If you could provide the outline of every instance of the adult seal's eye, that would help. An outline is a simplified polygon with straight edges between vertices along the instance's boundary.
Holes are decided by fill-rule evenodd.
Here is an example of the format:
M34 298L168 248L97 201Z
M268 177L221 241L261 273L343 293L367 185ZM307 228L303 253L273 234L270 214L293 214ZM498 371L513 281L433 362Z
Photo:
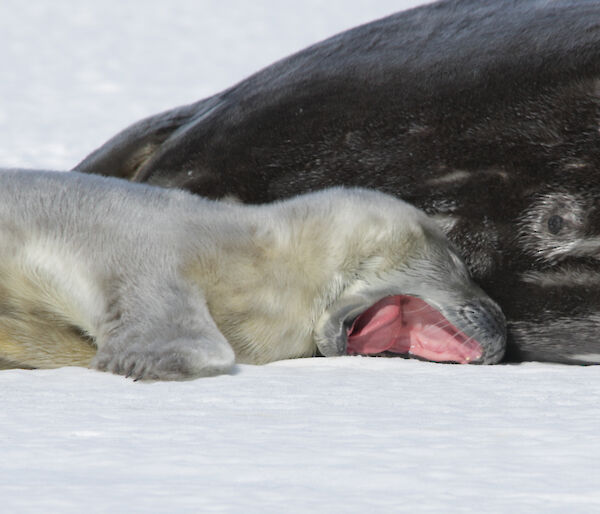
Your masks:
M553 234L558 234L562 228L564 223L564 221L562 217L558 215L552 215L548 220L548 230Z

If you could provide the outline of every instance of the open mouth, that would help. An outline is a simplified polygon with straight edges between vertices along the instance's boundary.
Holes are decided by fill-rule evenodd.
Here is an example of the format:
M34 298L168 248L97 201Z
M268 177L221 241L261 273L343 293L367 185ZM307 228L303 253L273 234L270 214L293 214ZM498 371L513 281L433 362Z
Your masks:
M419 298L405 295L397 295L384 298L372 306L356 318L347 333L347 354L374 355L386 352L420 358L428 361L466 363L477 361L482 357L483 351L479 342L466 335L449 321L438 311Z

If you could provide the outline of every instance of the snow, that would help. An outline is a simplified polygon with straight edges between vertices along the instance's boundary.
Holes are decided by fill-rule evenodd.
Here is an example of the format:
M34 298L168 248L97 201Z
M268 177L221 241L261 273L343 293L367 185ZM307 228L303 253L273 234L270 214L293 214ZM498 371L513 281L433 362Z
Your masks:
M489 367L445 365L398 359L346 357L287 361L260 367L239 366L233 375L179 383L137 383L115 376L77 368L42 371L0 371L0 494L3 512L379 512L585 512L600 511L600 368L532 363ZM317 0L298 2L187 1L159 2L4 0L0 5L0 29L4 35L0 58L0 165L68 169L115 132L139 118L214 93L275 60L331 34L418 2Z
M597 462L599 437L600 368L534 364L490 367L447 365L383 358L345 357L286 361L261 367L239 366L236 374L181 383L135 383L116 376L75 368L46 371L10 371L1 373L2 401L0 491L6 512L40 511L77 512L85 506L87 512L196 512L218 510L229 512L506 512L510 511L585 512L600 509Z

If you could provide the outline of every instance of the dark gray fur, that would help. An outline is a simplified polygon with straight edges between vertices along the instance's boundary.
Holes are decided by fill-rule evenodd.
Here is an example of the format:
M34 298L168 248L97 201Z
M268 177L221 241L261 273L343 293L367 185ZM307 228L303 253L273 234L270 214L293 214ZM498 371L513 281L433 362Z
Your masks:
M509 321L509 359L579 363L599 362L600 272L600 180L600 2L593 0L450 0L403 12L343 33L278 62L214 97L148 118L119 133L76 167L80 171L125 177L168 187L182 187L209 197L237 196L244 202L260 203L338 184L372 187L398 196L433 214L437 214L466 260L475 279L502 307Z

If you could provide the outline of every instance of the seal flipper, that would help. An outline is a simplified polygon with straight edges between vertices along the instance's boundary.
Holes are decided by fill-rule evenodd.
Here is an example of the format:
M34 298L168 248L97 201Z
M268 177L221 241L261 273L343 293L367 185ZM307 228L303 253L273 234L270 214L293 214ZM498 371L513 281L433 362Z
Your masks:
M142 298L137 295L132 303L134 292L122 294L128 303L126 309L119 313L117 325L110 328L111 335L98 342L98 351L90 367L104 371L109 371L139 380L183 380L228 373L235 363L235 354L230 344L216 326L200 293L185 283L174 283L171 276L170 283ZM150 303L144 302L147 297Z

